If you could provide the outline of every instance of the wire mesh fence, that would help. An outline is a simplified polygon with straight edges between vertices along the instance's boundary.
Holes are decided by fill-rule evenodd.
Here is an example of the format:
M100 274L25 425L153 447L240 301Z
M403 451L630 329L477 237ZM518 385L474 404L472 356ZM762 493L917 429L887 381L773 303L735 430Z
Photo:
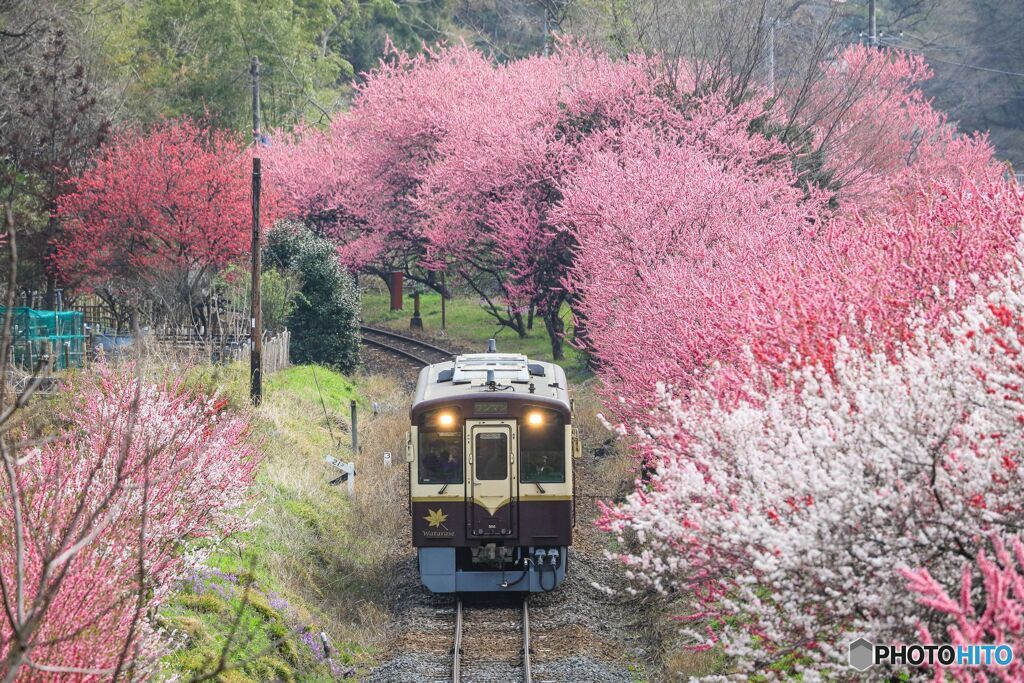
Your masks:
M58 371L83 365L86 352L86 338L82 313L77 311L57 311L39 310L26 307L16 307L11 310L11 360L17 367L32 368L44 354L53 354L51 366ZM6 308L0 305L0 316L6 315Z

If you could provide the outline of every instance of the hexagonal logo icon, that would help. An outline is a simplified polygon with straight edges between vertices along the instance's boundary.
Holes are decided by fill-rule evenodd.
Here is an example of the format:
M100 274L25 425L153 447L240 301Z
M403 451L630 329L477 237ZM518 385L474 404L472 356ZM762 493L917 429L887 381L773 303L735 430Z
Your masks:
M874 657L873 655L874 647L872 643L864 638L859 638L849 644L849 662L851 666L859 671L864 671L874 665Z

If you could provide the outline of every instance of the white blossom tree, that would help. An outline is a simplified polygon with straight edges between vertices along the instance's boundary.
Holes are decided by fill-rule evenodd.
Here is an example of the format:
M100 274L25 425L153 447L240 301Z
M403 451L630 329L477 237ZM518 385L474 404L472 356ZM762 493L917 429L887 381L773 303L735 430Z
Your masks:
M911 323L909 339L886 352L859 349L840 338L831 364L794 362L785 374L752 364L743 399L733 406L720 401L711 382L682 401L663 390L654 427L640 433L657 469L652 479L619 506L606 508L603 526L618 535L623 559L639 583L666 592L685 589L696 597L692 621L706 625L704 632L691 629L695 648L719 643L734 658L740 674L772 672L774 666L805 673L805 680L853 673L846 665L846 644L862 634L875 642L916 642L917 626L930 618L917 604L900 571L925 569L944 586L956 581L964 562L972 561L994 533L1019 530L1024 518L1024 454L1024 345L1024 245L1018 246L1005 273L992 279L990 291L937 323Z

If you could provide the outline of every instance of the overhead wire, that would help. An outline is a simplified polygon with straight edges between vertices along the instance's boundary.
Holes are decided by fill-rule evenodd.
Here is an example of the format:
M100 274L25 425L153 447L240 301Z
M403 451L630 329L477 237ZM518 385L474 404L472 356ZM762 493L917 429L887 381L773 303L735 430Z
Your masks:
M310 365L314 381L325 416L325 422L329 431L330 437L333 445L337 443L333 434L333 431L331 427L329 415L325 403L316 375L315 366Z
M1024 78L1024 72L1017 72L954 61L928 55L929 61L947 64L979 71L1004 75ZM883 37L879 41L890 47L918 52L933 52L932 48L917 48L898 44Z

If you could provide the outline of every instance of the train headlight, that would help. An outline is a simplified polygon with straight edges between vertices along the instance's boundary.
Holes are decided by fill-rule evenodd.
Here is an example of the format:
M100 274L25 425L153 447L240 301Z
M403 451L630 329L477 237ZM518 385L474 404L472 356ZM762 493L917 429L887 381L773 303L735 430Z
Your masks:
M451 413L446 412L442 413L438 416L438 422L439 426L444 427L450 427L454 426L455 422L455 416Z
M544 418L543 414L539 411L533 411L528 413L526 417L527 424L531 426L539 426L544 424Z

